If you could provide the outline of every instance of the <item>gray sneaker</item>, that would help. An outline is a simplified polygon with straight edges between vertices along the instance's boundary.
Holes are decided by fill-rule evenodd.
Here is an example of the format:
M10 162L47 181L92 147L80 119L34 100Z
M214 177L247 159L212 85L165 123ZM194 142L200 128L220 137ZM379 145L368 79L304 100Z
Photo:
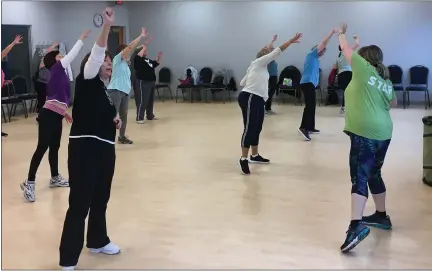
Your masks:
M265 112L266 114L270 115L274 115L277 113L271 110L269 110Z
M54 176L56 177L51 177L49 186L51 187L49 188L60 187L69 187L69 182L65 179L59 174L60 175Z
M20 187L23 192L23 195L26 200L30 202L34 202L35 200L35 184L34 182L30 182L27 180L26 180L20 184Z
M126 137L118 137L118 142L121 144L133 144L133 141Z

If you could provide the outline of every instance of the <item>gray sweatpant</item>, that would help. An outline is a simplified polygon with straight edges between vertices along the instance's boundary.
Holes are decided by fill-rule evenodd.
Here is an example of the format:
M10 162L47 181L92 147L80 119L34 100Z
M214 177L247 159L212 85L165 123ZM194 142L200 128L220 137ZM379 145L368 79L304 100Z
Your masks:
M108 92L118 113L120 118L122 122L122 125L120 129L120 133L119 137L122 138L126 135L125 134L127 124L128 104L129 100L129 96L124 92L117 90L113 89L109 89Z
M144 115L146 114L147 119L150 120L154 119L154 112L153 112L155 96L155 81L144 81L136 79L137 94L135 98L137 102L137 115L136 120L139 121L144 120Z

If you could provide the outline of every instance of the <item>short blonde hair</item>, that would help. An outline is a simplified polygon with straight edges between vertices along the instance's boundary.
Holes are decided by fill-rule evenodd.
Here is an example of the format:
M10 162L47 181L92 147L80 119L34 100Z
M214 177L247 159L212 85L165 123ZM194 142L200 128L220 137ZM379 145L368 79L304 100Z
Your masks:
M270 49L266 47L263 48L262 47L258 53L257 52L256 58L259 58L269 53L270 53Z

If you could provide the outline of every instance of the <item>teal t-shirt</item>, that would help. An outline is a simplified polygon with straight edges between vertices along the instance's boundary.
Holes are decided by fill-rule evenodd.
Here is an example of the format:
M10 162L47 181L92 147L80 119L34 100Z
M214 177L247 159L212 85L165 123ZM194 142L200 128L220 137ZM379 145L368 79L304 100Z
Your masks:
M339 74L346 71L352 71L351 67L348 63L343 53L341 53L337 60L337 64L338 74Z
M390 107L391 101L396 97L390 80L385 80L381 77L373 66L355 52L351 56L352 79L345 91L345 130L360 136L376 140L387 140L392 138L393 124L390 114Z
M129 95L129 94L131 90L131 72L126 60L121 59L121 53L118 53L113 59L113 68L112 73L111 80L107 88L109 89L113 89L121 91Z

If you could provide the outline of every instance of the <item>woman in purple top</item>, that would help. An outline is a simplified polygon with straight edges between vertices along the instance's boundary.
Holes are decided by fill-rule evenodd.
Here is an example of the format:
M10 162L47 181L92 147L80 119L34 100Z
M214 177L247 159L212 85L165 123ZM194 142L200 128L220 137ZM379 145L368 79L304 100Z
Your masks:
M58 152L60 145L62 130L62 121L64 117L68 123L72 123L72 118L67 112L70 100L70 86L69 79L65 70L75 58L83 46L83 40L88 37L90 31L86 31L81 34L80 38L67 55L63 57L58 50L52 51L46 54L44 58L44 64L50 73L50 78L47 84L47 96L46 101L38 116L38 144L31 161L27 179L20 184L25 199L31 202L35 202L35 179L37 170L45 153L49 149L49 161L51 172L50 187L69 187L69 182L60 175L58 171Z

